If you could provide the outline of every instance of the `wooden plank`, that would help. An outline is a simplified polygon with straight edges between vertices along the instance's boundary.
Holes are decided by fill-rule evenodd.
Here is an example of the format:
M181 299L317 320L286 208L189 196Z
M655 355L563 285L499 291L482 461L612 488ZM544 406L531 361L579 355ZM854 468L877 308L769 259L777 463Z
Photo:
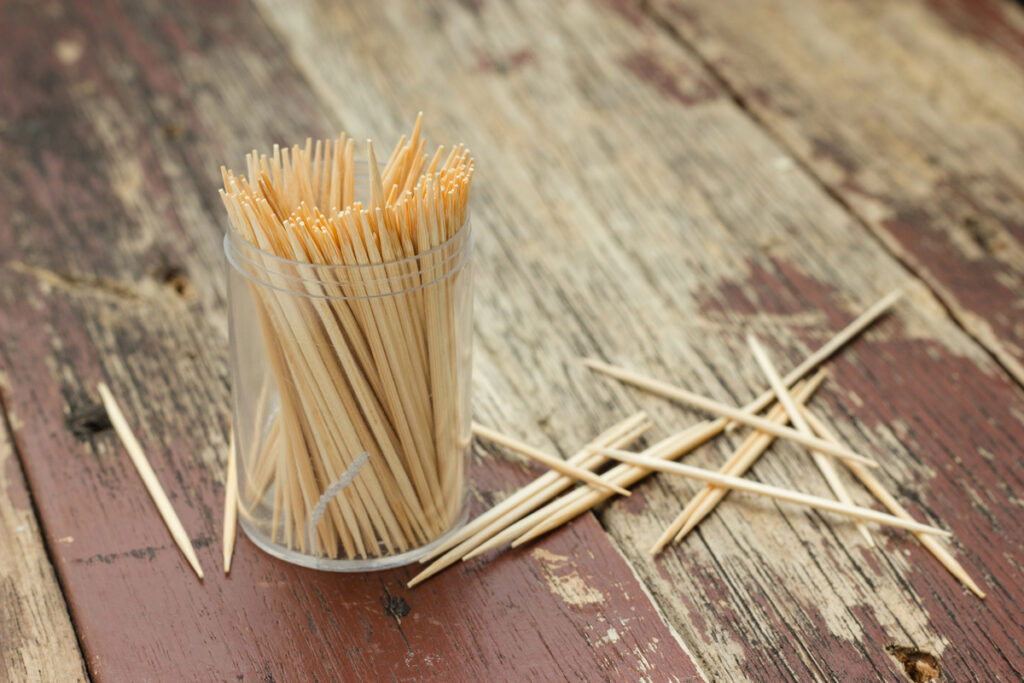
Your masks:
M8 681L86 681L85 669L64 599L50 563L31 503L30 496L5 424L0 424L0 546L3 550L0 554L0 679ZM74 540L66 537L61 542L68 543Z
M184 3L168 15L160 4L6 4L0 25L0 78L6 86L0 106L0 153L6 161L0 174L0 369L7 377L2 399L17 417L17 441L93 678L101 680L345 679L565 680L688 679L699 676L696 666L594 518L521 552L450 571L414 592L403 587L417 568L349 576L303 571L269 558L241 539L230 578L211 571L201 584L179 555L121 446L96 409L95 382L105 379L117 396L206 566L216 567L228 415L228 378L221 239L226 222L216 194L219 163L240 160L246 149L338 130L250 5L235 3ZM538 470L477 451L469 472L487 500L516 485Z
M480 173L473 210L479 236L477 398L485 421L527 436L535 423L560 444L575 440L612 416L642 405L667 429L692 423L695 415L590 375L575 362L580 355L602 355L740 405L764 387L743 340L748 330L774 341L772 355L795 362L866 306L897 285L909 292L898 312L843 354L816 408L828 414L852 448L878 455L886 464L885 481L920 519L940 520L957 534L956 553L990 590L988 601L973 599L906 535L879 532L880 548L869 551L850 524L733 495L687 544L652 562L645 551L696 488L662 476L599 515L714 680L893 679L904 669L889 644L935 655L950 680L1019 678L1024 597L1018 571L1024 559L1017 493L1023 482L1024 392L946 313L940 304L730 98L696 59L641 13L619 3L474 3L466 6L383 3L343 10L326 4L263 2L259 5L326 102L358 131L400 124L418 107L431 112L430 134L457 135L476 151ZM778 445L755 468L754 477L828 495L805 452ZM716 466L739 441L734 436L692 456L695 464ZM870 498L857 489L854 500L870 505Z
M962 326L991 351L1018 382L1024 383L1024 234L1024 136L1024 11L1019 3L997 0L840 1L807 7L801 2L752 3L705 0L654 0L651 10L697 51L748 110L866 224L883 243L932 288Z

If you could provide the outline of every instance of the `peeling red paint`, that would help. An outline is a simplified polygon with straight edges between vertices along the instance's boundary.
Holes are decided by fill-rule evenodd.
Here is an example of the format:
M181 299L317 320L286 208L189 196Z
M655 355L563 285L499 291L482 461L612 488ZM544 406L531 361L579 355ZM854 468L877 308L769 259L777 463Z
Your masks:
M926 0L926 4L936 15L942 19L953 32L968 36L981 44L999 49L1009 58L1017 64L1024 68L1024 32L1004 15L1008 12L1018 11L1012 5L994 0Z
M765 314L777 316L800 316L812 311L823 315L828 325L837 330L849 322L852 314L839 304L841 299L834 285L830 283L818 281L804 274L800 269L781 259L770 258L762 262L751 259L746 260L747 276L741 281L726 281L704 286L695 293L694 297L698 304L701 314L711 319L734 318L738 316L752 316Z
M915 518L950 529L954 533L953 553L991 595L983 602L971 595L909 534L872 527L879 548L858 550L870 582L895 581L922 602L930 624L956 646L943 656L943 668L952 677L968 674L977 665L967 652L994 652L993 671L1016 671L1010 661L1024 657L1019 640L1005 625L1024 622L1024 587L1018 578L1024 552L1024 537L1020 533L1019 491L1024 489L1024 464L1020 444L1024 443L1024 391L993 364L953 353L946 345L907 330L901 310L903 303L829 363L830 377L815 403L820 414L831 415L838 431L857 430L878 446L866 452L884 463L878 477ZM703 316L736 321L760 313L793 316L812 309L826 314L828 325L793 328L793 333L813 349L843 326L856 314L834 288L802 275L794 265L773 259L769 268L750 263L745 279L708 285L697 296ZM878 631L873 618L860 622L880 649L898 635ZM880 558L895 553L897 566L909 565L905 574L894 578ZM865 653L838 647L836 656L842 663L865 658ZM788 366L799 361L804 352L779 346ZM716 579L700 576L712 596L720 591ZM889 453L888 438L897 440L909 452ZM781 656L792 667L799 655L784 648ZM828 566L837 569L831 546L824 541ZM842 675L878 676L856 666ZM750 652L749 660L762 661L763 653ZM773 598L758 597L768 611Z
M691 106L715 99L719 96L718 89L696 70L677 62L671 66L661 63L664 56L649 50L638 50L621 59L623 66L639 79L670 99L687 106Z
M529 47L524 47L503 55L498 56L483 52L479 54L477 65L480 70L486 72L503 74L518 70L538 60L534 51Z

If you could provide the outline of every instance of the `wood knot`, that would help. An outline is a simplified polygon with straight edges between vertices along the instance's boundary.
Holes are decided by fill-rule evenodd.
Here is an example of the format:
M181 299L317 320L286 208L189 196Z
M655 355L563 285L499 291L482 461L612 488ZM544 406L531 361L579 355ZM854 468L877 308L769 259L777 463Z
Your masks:
M165 139L172 142L180 140L183 136L185 131L183 127L174 123L163 125L162 129Z
M167 286L179 297L183 299L191 299L194 295L194 289L186 273L185 269L180 266L172 265L163 265L155 270L153 275L156 280Z
M900 646L895 644L888 644L886 649L897 661L901 663L908 678L916 683L923 683L937 679L941 674L941 668L938 658L932 654L916 648Z
M103 404L97 403L90 403L72 410L65 418L65 425L78 440L86 441L95 434L113 428Z
M411 608L407 602L401 596L394 596L385 590L385 594L381 596L381 603L386 615L394 618L399 621L410 613Z

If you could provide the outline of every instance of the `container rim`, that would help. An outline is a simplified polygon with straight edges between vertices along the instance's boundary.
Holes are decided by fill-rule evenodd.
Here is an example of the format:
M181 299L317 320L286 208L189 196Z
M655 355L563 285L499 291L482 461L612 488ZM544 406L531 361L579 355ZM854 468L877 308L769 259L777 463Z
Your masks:
M223 244L228 265L234 272L260 286L288 294L310 298L333 300L358 300L384 298L426 288L458 272L468 261L473 250L474 241L469 214L461 227L449 240L425 252L401 259L368 264L317 264L284 258L255 247L232 228L225 233ZM364 288L362 293L331 294L328 288L353 287ZM370 292L365 289L384 287L390 291ZM272 261L270 265L257 262L261 257Z
M269 262L281 264L282 268L290 268L294 267L311 268L316 272L323 270L333 272L353 271L357 272L377 268L403 265L416 262L437 253L464 238L471 230L471 212L467 209L466 217L462 225L451 238L428 250L414 255L395 260L364 264L319 264L289 259L264 250L245 239L230 225L225 234L225 251L230 261L229 247L240 252L244 249ZM240 258L263 270L280 273L285 271L275 271L239 253Z

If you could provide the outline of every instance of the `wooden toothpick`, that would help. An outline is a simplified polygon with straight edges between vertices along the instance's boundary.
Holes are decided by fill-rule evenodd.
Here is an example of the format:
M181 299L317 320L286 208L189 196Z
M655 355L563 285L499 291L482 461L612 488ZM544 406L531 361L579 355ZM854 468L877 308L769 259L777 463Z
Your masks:
M536 511L529 516L512 525L464 557L464 561L512 540L514 547L534 537L563 524L609 498L612 494L587 487L579 487ZM695 425L684 431L665 438L646 449L645 453L653 457L669 459L678 458L722 431L717 421L709 421ZM602 479L629 487L650 474L652 470L630 465L619 464L603 474Z
M783 383L788 387L829 358L875 321L897 302L902 295L901 290L894 290L867 309L822 346L803 360L800 364L785 375ZM675 399L676 387L649 377L598 361L583 361L591 368L669 399ZM774 392L766 390L751 402L744 406L744 410L756 413L765 409L775 398Z
M470 538L515 506L541 493L547 487L557 484L563 490L576 481L553 471L542 475L470 522L460 529L451 537L434 549L432 553L421 559L422 564L428 562ZM638 436L646 431L652 424L645 412L641 411L613 426L601 434L568 461L576 465L584 466L592 453L593 445L611 445L603 442L619 435L635 432Z
M656 387L657 392L710 413L753 427L759 430L797 443L834 457L855 461L870 467L878 467L877 463L842 446L838 446L815 437L805 435L797 431L777 424L746 411L746 407L742 409L733 407L689 391L618 368L594 359L584 359L587 366L628 382L649 388Z
M372 143L367 141L368 199L355 198L354 141L347 136L275 149L271 158L254 152L247 159L248 179L224 169L222 197L238 243L252 257L237 267L261 271L248 284L280 410L271 421L258 414L252 436L247 434L240 502L254 509L265 502L261 516L274 542L298 552L342 560L387 556L422 547L448 531L456 523L462 506L468 414L462 400L463 293L469 277L461 266L468 239L455 237L466 224L466 207L474 162L460 145L439 168L441 151L427 173L420 118L410 134L402 137L382 169ZM332 499L312 530L310 516L320 497L364 449L373 456L345 493ZM282 271L280 258L291 263Z
M753 335L748 335L747 340L755 359L797 431L809 436L814 435L800 411L796 403L783 383L782 379L764 348ZM832 462L817 451L811 450L812 458L837 499L846 504L854 504L851 496L839 476ZM873 538L865 525L859 522L855 525L870 547L874 546Z
M593 472L583 469L564 460L546 453L479 424L473 422L472 429L474 435L503 446L520 453L536 461L565 476L573 478L602 490L617 493L624 496L630 496L630 491L616 484L605 481Z
M456 534L457 542L443 545L441 550L435 550L426 561L434 560L407 584L412 587L452 565L508 527L573 484L576 480L552 471L545 473L466 525L465 531ZM594 452L594 447L605 446L619 448L624 447L639 438L652 424L642 412L620 422L602 433L568 461L583 468L598 467L607 461L607 457Z
M984 599L986 594L970 576L965 569L939 541L931 535L915 532L914 534L926 549L956 578L980 598ZM910 514L882 485L870 471L853 463L846 466L879 501L893 514L905 520L914 520ZM802 414L813 429L825 440L839 441L821 419L804 406L801 410Z
M113 427L120 438L177 545L200 579L205 577L188 535L159 482L140 445L130 428L114 397L106 385L101 382L98 386L98 390Z
M230 573L231 564L236 536L238 504L237 497L237 458L234 431L232 426L229 441L229 449L226 479L223 524L223 559L225 576Z
M678 542L705 517L709 514L727 493L728 489L707 485L696 494L677 517L665 530L655 543L650 552L654 556L672 541ZM719 470L720 473L735 476L741 476L751 467L774 440L774 436L760 432L755 432L748 437ZM808 400L824 379L826 372L821 370L805 382L800 382L795 385L795 394L800 403ZM788 420L782 405L775 405L767 418L782 425Z
M906 519L864 508L781 488L726 475L713 471L650 457L645 455L614 449L601 448L599 451L625 463L631 464L650 469L679 475L734 489L741 490L817 509L829 511L857 519L861 519L899 528L942 536L951 536L950 532Z

